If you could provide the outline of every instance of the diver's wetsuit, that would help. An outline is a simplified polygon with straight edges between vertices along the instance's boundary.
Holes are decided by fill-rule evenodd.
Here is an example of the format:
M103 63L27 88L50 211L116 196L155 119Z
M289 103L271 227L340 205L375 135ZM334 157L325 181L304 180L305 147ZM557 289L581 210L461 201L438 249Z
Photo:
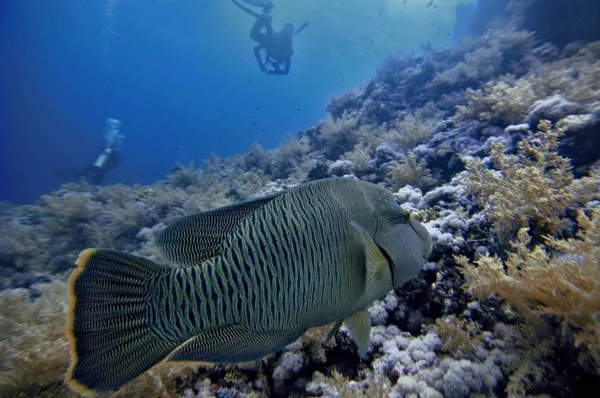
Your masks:
M120 161L120 156L118 150L111 148L105 148L101 154L99 154L96 160L93 164L87 166L81 170L76 172L77 177L83 178L92 184L97 185L101 184L105 176L107 171L114 169L117 167Z
M285 75L289 73L291 60L293 53L291 37L282 33L273 31L271 23L271 17L266 15L260 15L251 29L250 37L259 44L254 47L254 53L261 70L269 74L280 74ZM261 51L265 50L265 61L261 57ZM269 64L273 69L268 68ZM265 32L261 33L264 28Z
M257 19L253 26L250 33L251 39L258 43L254 48L254 54L261 70L268 74L273 74L286 75L290 72L291 58L293 53L291 36L294 34L293 30L288 34L280 32L274 32L272 26L272 18L269 14L271 6L265 6L263 9L263 14L254 11L243 5L237 0L232 0L238 7ZM261 53L264 50L264 61Z

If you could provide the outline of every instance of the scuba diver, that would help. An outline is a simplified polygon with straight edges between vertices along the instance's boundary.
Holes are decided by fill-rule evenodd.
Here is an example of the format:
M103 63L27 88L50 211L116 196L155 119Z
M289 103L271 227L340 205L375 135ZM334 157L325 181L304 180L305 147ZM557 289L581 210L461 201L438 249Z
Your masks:
M96 157L94 162L80 170L69 168L58 171L58 175L69 175L84 179L89 183L96 185L100 185L108 171L116 168L120 161L120 155L119 153L124 136L120 132L121 121L110 118L106 120L105 146Z
M232 0L234 4L247 13L256 18L256 21L253 26L250 33L250 38L258 43L253 50L261 71L268 74L281 75L287 75L289 72L293 53L292 44L292 37L302 31L308 24L308 22L304 23L297 31L291 23L286 23L280 32L274 32L272 26L272 18L270 14L273 7L272 0L242 0L254 6L262 7L262 14L255 11L241 4L239 0Z

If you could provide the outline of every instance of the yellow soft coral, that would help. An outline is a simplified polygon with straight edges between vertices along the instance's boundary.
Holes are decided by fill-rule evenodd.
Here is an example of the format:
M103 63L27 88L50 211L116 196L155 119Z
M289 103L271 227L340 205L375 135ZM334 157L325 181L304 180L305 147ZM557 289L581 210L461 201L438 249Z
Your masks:
M417 162L416 157L412 151L407 154L406 159L394 165L390 168L389 175L393 186L397 189L407 185L411 185L423 189L427 189L436 184L436 179L432 176L425 160L423 159Z
M505 155L503 146L497 143L493 144L490 153L495 170L486 169L480 159L466 160L466 172L460 175L459 179L477 199L478 203L485 205L487 217L494 223L494 229L500 241L508 242L519 228L524 227L535 226L548 233L559 232L565 225L564 214L569 205L575 201L574 180L569 160L557 154L559 139L565 132L560 129L553 129L549 121L541 121L538 127L538 132L529 139L519 142L519 155Z
M520 143L518 155L505 155L502 145L493 145L491 152L494 170L487 169L480 159L467 160L467 171L461 175L460 180L484 207L487 218L493 222L497 237L503 242L512 242L504 260L496 256L483 256L472 264L463 256L455 258L466 277L464 289L477 298L484 299L494 294L505 302L508 310L522 320L517 326L519 338L512 344L516 360L511 366L511 375L507 390L508 395L521 396L540 382L549 363L543 359L556 353L557 344L573 345L579 364L593 371L600 372L600 243L600 209L590 210L594 202L600 199L600 164L592 166L589 177L574 180L569 160L557 154L559 137L564 133L561 129L552 129L550 122L542 121L536 134ZM577 209L577 227L573 233L568 214ZM559 343L554 339L557 334L553 328L558 323L563 340Z
M70 362L68 343L65 333L65 322L68 306L67 284L61 280L53 282L36 286L42 296L33 301L30 297L30 292L25 289L3 291L0 296L0 397L59 397L74 398L78 395L73 393L63 381ZM190 379L196 365L184 362L161 362L135 381L129 384L118 391L106 394L106 398L151 397L161 397L168 398L178 396L177 386Z
M59 281L38 286L43 296L32 302L27 290L4 291L0 297L0 355L2 359L0 367L0 396L10 397L34 397L55 396L74 397L62 380L69 364L68 342L64 335L64 324L68 303L65 283Z
M572 337L575 346L581 348L579 360L582 365L591 365L600 372L600 211L592 211L589 217L580 209L577 218L579 229L576 238L560 239L549 236L544 237L545 245L537 245L532 250L528 247L531 239L526 228L521 228L518 233L517 240L511 243L513 250L503 262L499 257L483 256L475 262L476 266L471 265L465 257L461 256L456 258L467 279L465 287L468 292L476 297L483 299L494 293L514 308L527 322L530 330L539 326L545 326L545 320L554 319L560 322L563 337Z
M502 76L501 81L488 83L481 89L474 90L469 87L465 93L466 106L460 105L456 107L457 112L454 118L455 122L474 118L503 125L517 123L521 123L525 118L529 109L536 99L532 84L528 78L516 79L510 75Z
M473 118L501 125L505 125L522 122L531 107L536 100L550 97L559 94L568 100L580 103L593 103L600 100L600 41L588 44L571 57L543 64L518 78L511 75L505 75L487 83L478 89L467 88L465 92L465 105L458 105L456 114L453 118L455 122ZM448 72L440 75L436 80Z

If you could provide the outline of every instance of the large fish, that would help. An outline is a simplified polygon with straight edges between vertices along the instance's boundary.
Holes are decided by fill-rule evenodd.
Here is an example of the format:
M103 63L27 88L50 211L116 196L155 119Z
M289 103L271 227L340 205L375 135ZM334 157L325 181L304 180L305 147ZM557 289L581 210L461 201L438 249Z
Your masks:
M73 390L85 394L118 388L164 359L177 361L238 362L253 360L280 350L303 334L309 328L335 322L329 338L345 323L362 354L368 349L370 327L368 307L373 301L405 283L421 270L432 250L431 236L421 224L402 210L388 191L371 183L346 179L329 179L304 184L279 194L180 218L157 235L156 242L168 258L185 266L177 269L163 266L147 259L108 249L87 249L80 254L70 280L70 305L66 332L70 343L71 365L65 379Z

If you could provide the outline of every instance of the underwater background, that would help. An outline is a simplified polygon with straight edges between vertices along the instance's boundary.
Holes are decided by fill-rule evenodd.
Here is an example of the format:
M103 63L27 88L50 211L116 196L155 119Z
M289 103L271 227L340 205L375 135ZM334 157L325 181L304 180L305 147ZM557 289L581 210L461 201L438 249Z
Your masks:
M274 0L273 25L276 32L287 22L308 27L292 39L294 51L288 76L261 74L249 33L254 20L228 0L27 0L0 0L0 397L78 397L63 380L73 357L64 327L74 304L69 295L69 277L81 250L93 247L116 249L174 267L154 244L154 237L179 217L281 192L322 178L348 178L369 181L390 191L402 208L420 220L433 239L433 252L419 274L370 306L370 347L362 359L346 327L342 327L329 344L322 343L332 325L309 329L299 340L261 360L240 365L162 362L106 397L259 397L266 396L447 397L594 396L600 382L600 5L596 0L295 0Z
M253 44L248 35L254 20L228 1L157 0L99 1L19 1L3 0L0 51L3 55L0 72L3 103L0 128L2 139L0 198L18 203L27 203L61 183L52 171L66 166L81 167L90 162L103 145L104 120L109 117L121 120L126 140L122 149L123 161L118 170L107 175L106 183L151 183L159 179L177 162L199 161L212 153L222 157L244 152L255 141L267 148L274 148L288 134L307 128L324 117L324 106L331 95L356 87L372 75L385 55L397 52L420 53L419 45L430 41L433 46L449 46L453 41L457 6L464 2L444 1L428 7L425 1L400 2L380 0L366 4L362 1L279 1L273 18L276 31L289 21L298 26L307 21L311 24L294 42L294 56L291 75L280 78L260 74L252 53Z

